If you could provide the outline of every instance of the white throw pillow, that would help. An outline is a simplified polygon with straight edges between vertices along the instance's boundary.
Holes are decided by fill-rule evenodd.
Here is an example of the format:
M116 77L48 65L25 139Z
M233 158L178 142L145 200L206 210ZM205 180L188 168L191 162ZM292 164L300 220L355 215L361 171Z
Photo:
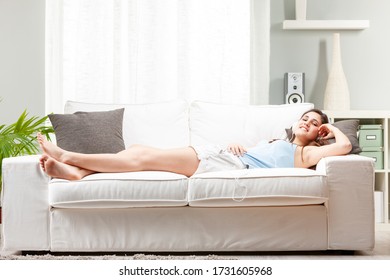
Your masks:
M188 103L182 100L174 100L176 101L167 102L144 104L99 104L68 101L65 106L65 113L73 113L77 111L100 111L111 110L119 108L125 108L123 120L123 137L126 148L133 144L141 144L161 148L175 148L189 145L188 107Z
M190 113L191 145L196 145L213 144L226 145L233 142L239 143L247 147L251 147L257 144L261 140L268 140L282 138L283 140L286 136L285 129L291 127L292 124L298 120L305 111L314 108L313 104L308 103L296 104L270 105L227 105L196 101L191 104Z

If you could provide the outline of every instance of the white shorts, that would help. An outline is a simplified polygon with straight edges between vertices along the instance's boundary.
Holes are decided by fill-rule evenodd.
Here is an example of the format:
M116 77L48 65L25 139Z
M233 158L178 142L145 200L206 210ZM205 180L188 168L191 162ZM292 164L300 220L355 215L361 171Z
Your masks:
M191 146L195 151L200 161L198 168L194 174L198 174L208 172L220 171L245 169L247 168L238 157L220 146L216 145L206 145L202 146Z

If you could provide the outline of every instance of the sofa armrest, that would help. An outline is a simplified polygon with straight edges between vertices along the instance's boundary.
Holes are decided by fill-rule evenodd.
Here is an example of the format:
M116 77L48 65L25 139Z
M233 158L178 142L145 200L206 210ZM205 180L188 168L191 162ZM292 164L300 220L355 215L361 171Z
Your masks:
M39 156L20 156L22 157L7 158L3 160L3 174L2 178L3 182L2 195L2 211L3 219L2 230L3 234L2 238L3 246L3 250L10 251L33 250L48 250L50 245L49 238L49 215L48 192L48 183L50 178L41 170L39 163Z
M341 156L327 157L322 159L317 166L317 170L326 173L327 186L329 191L328 210L328 243L329 249L346 250L365 250L373 248L375 239L374 200L374 191L375 179L374 162L370 158L357 155Z

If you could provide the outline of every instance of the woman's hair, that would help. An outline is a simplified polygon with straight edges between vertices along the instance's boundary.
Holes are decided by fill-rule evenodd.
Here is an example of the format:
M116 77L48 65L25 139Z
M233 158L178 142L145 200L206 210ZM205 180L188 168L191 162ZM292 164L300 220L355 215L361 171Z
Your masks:
M321 118L321 123L324 124L329 123L329 120L327 115L320 110L315 108L307 111L302 114L300 119L301 119L308 113L313 112L318 114ZM319 137L317 139L313 141L310 145L313 145L320 146L328 144L328 141L325 140ZM291 127L291 133L288 133L288 140L289 142L293 142L295 138L295 135Z
M307 111L302 114L301 118L306 115L306 114L310 112L314 112L318 114L319 116L320 114L322 124L330 123L329 122L329 120L327 115L320 110L318 109L313 108L315 109L311 109Z

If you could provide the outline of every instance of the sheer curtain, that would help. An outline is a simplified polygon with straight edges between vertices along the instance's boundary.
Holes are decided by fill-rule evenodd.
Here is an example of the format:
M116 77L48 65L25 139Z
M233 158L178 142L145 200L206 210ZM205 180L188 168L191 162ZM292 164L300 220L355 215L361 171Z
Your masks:
M253 3L249 0L47 0L46 8L46 112L62 112L66 100L73 100L85 102L110 103L144 103L166 101L181 98L188 101L197 100L241 104L249 104L253 98L250 93L261 94L251 86L251 72L254 68L251 60L254 50L251 40L251 10ZM268 72L268 64L263 73L255 73L266 79Z

